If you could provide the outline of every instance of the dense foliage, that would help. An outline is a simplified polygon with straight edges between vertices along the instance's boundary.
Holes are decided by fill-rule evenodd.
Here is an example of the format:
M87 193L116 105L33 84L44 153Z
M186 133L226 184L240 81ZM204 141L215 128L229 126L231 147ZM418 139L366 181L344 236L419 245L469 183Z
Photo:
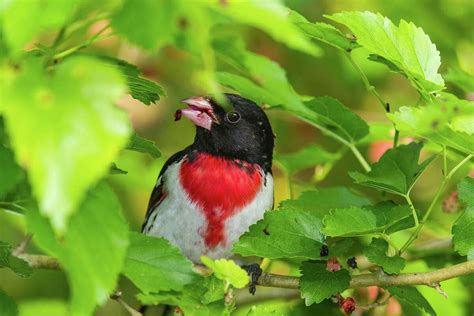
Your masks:
M343 298L356 297L356 313L374 313L391 301L398 302L406 314L445 315L444 310L432 307L434 294L408 284L383 284L373 298L350 284L354 277L365 273L375 276L435 270L474 259L474 180L468 176L474 152L474 103L464 98L474 91L474 78L455 64L446 73L440 74L441 56L435 44L416 21L398 20L368 11L346 11L317 17L324 22L310 22L303 12L293 11L277 1L63 0L15 0L0 2L0 213L0 268L7 268L17 275L13 278L0 273L0 315L91 315L111 298L124 302L115 292L121 289L134 305L176 304L185 315L226 315L234 311L237 315L289 315L340 314L348 308ZM167 98L164 86L174 84L148 79L139 67L119 58L115 51L97 45L112 38L152 53L172 48L175 54L186 54L189 71L178 62L162 67L186 74L179 76L189 95L235 91L285 119L275 119L276 130L283 134L293 126L287 120L298 118L321 132L327 140L289 152L279 151L275 156L277 178L288 180L290 196L282 201L234 245L234 254L263 257L265 271L300 277L298 294L282 288L280 300L270 296L255 302L243 295L241 306L234 293L248 284L247 274L231 260L202 258L208 272L202 274L166 240L140 235L135 221L128 225L121 207L131 208L117 193L127 191L145 175L152 180L158 170L143 167L134 181L119 164L140 157L127 155L127 150L149 155L149 161L162 155L153 142L135 133L128 115L116 105L127 93L145 106L158 107ZM333 96L298 94L282 66L271 58L272 50L255 52L243 29L261 30L257 37L270 37L302 61L338 53L361 79L352 84L366 87L366 98L374 98L369 111L384 113L382 124L346 105ZM38 257L12 244L21 242L21 234L33 236L33 251L56 259L67 277L70 293L68 301L43 297L38 288L26 298L8 293L15 278L35 278ZM396 73L404 77L399 84L410 93L403 103L391 104L372 84L364 68L367 63L381 64L379 74ZM472 287L472 275L455 281L447 305L453 311L468 314L467 293ZM431 180L427 203L414 203L413 189L428 170L439 177ZM441 208L459 214L457 220L448 219L449 227L439 228L432 218ZM333 173L344 180L324 183ZM435 231L424 238L424 244L417 239L428 229ZM436 232L444 236L447 230L452 237L440 241ZM366 155L367 146L381 153ZM332 64L334 76L339 76L336 62ZM297 176L310 170L310 178ZM336 89L347 89L341 80ZM277 132L277 142L286 138ZM276 186L286 186L285 181L277 181ZM124 280L118 285L119 275L133 283ZM48 286L48 274L41 286ZM427 285L439 288L439 281Z

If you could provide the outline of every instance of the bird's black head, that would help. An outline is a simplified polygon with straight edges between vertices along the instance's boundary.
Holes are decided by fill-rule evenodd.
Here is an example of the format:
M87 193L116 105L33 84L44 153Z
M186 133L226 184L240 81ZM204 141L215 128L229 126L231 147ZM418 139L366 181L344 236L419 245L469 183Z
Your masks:
M192 148L233 159L240 159L252 163L257 163L267 171L271 171L272 155L274 144L274 135L269 121L263 110L255 103L238 95L232 94L224 94L231 106L226 110L210 97L195 97L186 99L181 101L189 106L189 108L176 111L176 118L178 120L183 115L189 118L197 127L196 136Z

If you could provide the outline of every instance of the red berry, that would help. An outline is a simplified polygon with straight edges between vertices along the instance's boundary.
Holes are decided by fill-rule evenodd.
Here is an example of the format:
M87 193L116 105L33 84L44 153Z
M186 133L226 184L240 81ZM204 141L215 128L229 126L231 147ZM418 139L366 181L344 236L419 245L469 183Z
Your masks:
M340 304L341 309L343 309L344 313L348 315L353 313L352 312L355 310L356 306L356 302L351 296L340 301L339 306Z
M341 269L341 265L338 261L336 257L332 257L328 259L327 264L326 270L331 272L335 272L340 270Z

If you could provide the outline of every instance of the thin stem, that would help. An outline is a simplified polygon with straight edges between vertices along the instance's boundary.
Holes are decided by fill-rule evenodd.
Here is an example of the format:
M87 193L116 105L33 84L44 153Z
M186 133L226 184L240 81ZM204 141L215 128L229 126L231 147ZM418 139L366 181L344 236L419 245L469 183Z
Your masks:
M444 178L446 178L448 173L447 159L446 146L443 146L443 174Z
M286 179L287 177L287 181L290 197L292 199L294 199L294 190L291 179L291 175L288 173L287 172Z
M312 118L310 118L308 113L295 113L298 117L309 124L314 126L319 129L328 136L329 136L338 141L342 144L348 147L353 153L366 172L370 172L371 168L365 159L359 151L355 145L349 142L338 135L318 124L314 122Z
M395 132L393 142L393 148L396 148L398 144L399 136L400 133L399 130L395 129Z
M470 154L466 157L451 170L447 176L447 179L451 178L454 174L460 168L472 158L473 156L474 155Z
M349 61L355 69L359 74L365 86L367 91L375 96L375 97L379 102L385 111L387 110L387 104L382 98L376 90L374 86L372 85L363 71L360 67L354 60L349 52L345 52L345 54Z
M387 234L381 233L382 234L378 234L378 236L386 241L387 241L387 242L398 254L399 250L398 247L395 245L391 239Z
M366 172L370 172L371 170L371 168L367 161L365 159L355 145L351 144L348 145L348 146L355 156Z
M415 223L415 227L418 227L419 225L418 215L409 195L410 194L405 194L404 197L410 207Z
M466 157L453 168L445 177L441 183L433 199L423 217L421 221L409 238L400 250L399 254L403 253L410 245L414 240L416 240L421 230L428 219L439 199L446 185L449 180L455 173L460 168L474 156L471 154Z
M110 27L110 26L111 25L107 24L90 38L83 43L65 50L53 56L53 59L60 59L72 54L79 50L80 50L90 45L95 41L101 39L98 37Z

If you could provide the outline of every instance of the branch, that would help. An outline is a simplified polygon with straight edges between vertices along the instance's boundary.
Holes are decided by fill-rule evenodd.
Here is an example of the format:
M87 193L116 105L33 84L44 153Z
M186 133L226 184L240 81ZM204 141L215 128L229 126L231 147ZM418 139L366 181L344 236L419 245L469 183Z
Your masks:
M389 275L382 273L357 275L352 277L350 284L350 288L355 288L373 286L391 286L414 285L420 285L435 286L440 282L457 277L474 273L474 261L469 261L449 267L424 273L409 273L394 275ZM264 286L297 289L299 284L299 278L294 277L270 274L264 274L259 279L258 284Z
M354 288L373 286L392 286L415 285L426 285L432 287L438 286L440 282L457 277L474 273L474 261L466 261L466 262L454 265L453 266L429 272L415 273L404 273L396 275L388 275L384 273L370 273L353 276L349 287ZM267 273L263 273L258 282L259 286L293 289L299 289L299 277L279 275ZM55 258L47 256L39 255L24 254L19 257L30 263L29 264L32 268L45 269L59 269L60 267L58 262Z

